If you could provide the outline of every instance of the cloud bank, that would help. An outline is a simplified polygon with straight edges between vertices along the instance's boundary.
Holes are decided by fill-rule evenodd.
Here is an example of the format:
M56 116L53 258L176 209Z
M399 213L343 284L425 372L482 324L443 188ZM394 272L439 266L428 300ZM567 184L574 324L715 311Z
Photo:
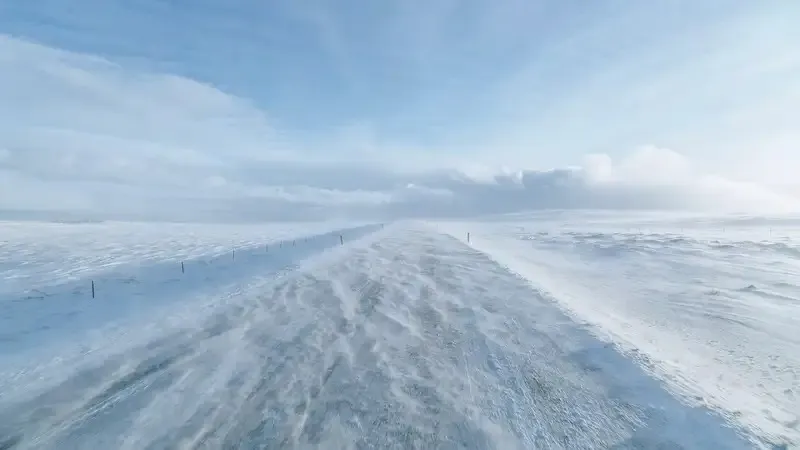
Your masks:
M438 159L437 152L379 140L366 129L343 129L325 138L302 139L282 132L265 113L247 101L185 77L133 70L93 56L68 52L0 35L0 138L0 214L4 217L241 221L246 220L314 220L332 218L458 217L546 208L666 209L738 211L796 211L800 203L795 195L755 184L738 182L698 171L691 162L676 151L650 146L633 149L628 157L615 160L606 155L589 155L577 166L549 170L511 169L489 166L471 157ZM486 148L483 161L490 160L493 148Z

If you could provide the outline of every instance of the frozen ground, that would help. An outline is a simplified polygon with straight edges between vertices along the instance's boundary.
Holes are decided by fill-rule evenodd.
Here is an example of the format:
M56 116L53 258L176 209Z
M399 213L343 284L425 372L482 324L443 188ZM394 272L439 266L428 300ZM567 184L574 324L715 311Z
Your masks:
M161 255L99 270L99 263L55 283L46 270L31 270L41 283L41 295L31 295L34 286L3 284L0 307L5 333L0 352L0 449L118 448L123 449L201 448L500 448L639 448L736 449L796 442L789 414L796 403L797 335L765 325L728 346L735 331L715 331L697 303L683 302L685 313L670 288L700 277L701 268L718 277L736 265L694 255L681 269L693 275L679 279L681 262L665 273L656 262L641 269L638 283L620 267L637 265L621 249L582 255L583 234L625 233L600 230L620 223L592 223L593 232L570 231L551 217L550 222L517 218L517 222L410 224L355 227L326 234L317 229L277 245L269 230L242 238L250 243L229 258L230 233L202 233L206 253L183 244L183 256L167 257L170 238L152 239L97 237L117 249L133 243L138 255ZM693 374L703 378L718 368L698 350L681 345L734 350L723 373L737 380L743 397L772 410L772 421L751 421L744 407L734 416L729 404L714 399L713 381L699 384L703 405L674 388ZM787 254L780 267L761 260L738 274L759 274L761 281L728 287L736 275L706 282L718 292L707 296L718 302L741 291L756 300L771 272L787 272L793 257ZM82 261L104 261L89 248L69 250L69 231L56 227L52 235L39 235L34 244L7 238L4 247L58 262L43 241L59 242L68 254L83 253ZM780 313L756 314L792 325L793 279L786 274ZM19 279L27 273L6 258L0 277ZM654 261L678 261L680 249L661 244L664 256L651 255ZM714 347L699 330L705 321L707 332L728 340ZM99 278L97 299L87 298L86 281ZM770 364L761 388L745 383ZM640 295L643 289L661 297L665 313L653 310L658 299ZM185 274L175 264L193 254ZM653 316L666 322L651 323L632 319ZM562 252L563 260L534 257ZM74 240L95 245L89 237Z
M342 239L352 240L374 230L375 226L363 225L330 231L330 225L214 226L210 225L113 223L72 225L0 222L0 335L0 354L10 355L4 360L29 359L28 350L62 352L52 346L67 341L92 341L96 336L133 319L147 320L161 309L190 302L194 306L200 298L212 299L233 294L252 281L256 275L264 276L291 269L299 261L326 248L339 245Z
M233 249L248 249L354 226L350 224L314 223L240 225L105 222L99 223L67 224L33 222L0 222L0 272L2 276L0 295L23 291L32 287L42 288L105 273L127 273L139 267L168 262L178 263L182 261L201 260L229 254Z
M800 222L797 218L713 217L674 217L654 215L550 214L500 218L482 223L445 224L440 228L465 241L469 231L472 245L526 279L579 322L588 324L595 335L607 342L612 342L655 376L667 382L671 390L691 404L707 405L724 414L728 420L771 442L800 446Z

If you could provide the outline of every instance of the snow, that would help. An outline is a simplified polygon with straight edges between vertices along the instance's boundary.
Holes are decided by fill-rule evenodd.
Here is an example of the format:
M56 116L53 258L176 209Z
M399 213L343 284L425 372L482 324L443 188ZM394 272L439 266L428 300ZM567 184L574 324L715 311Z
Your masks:
M68 224L33 222L0 222L0 269L2 276L0 295L25 290L33 286L42 287L87 277L98 273L111 272L124 273L134 267L163 262L177 262L210 258L229 253L234 249L244 249L263 246L272 242L285 241L354 225L343 223L305 223L228 225L208 224L111 222Z
M347 228L330 231L330 224L251 226L227 226L172 224L91 224L69 225L30 223L3 223L2 228L8 241L3 244L0 298L0 352L15 355L5 360L31 358L24 350L48 351L59 355L61 341L92 340L97 334L134 319L148 320L161 309L189 302L194 308L198 296L212 299L222 295L229 295L253 280L255 275L274 274L292 268L297 261L326 248L340 245L340 239L354 239L374 229L375 225L354 224ZM59 257L68 267L59 268Z
M607 342L614 343L688 403L706 405L724 414L728 421L771 443L800 446L800 231L798 219L738 217L709 218L605 214L516 216L504 222L501 218L480 223L443 224L440 228L465 241L469 231L471 245L522 276L579 322L589 324L594 335Z
M797 403L779 388L796 386L797 353L791 328L796 312L791 307L793 277L779 278L791 266L791 241L774 237L785 257L778 266L762 261L733 273L745 259L697 256L714 252L658 244L667 234L645 233L628 242L623 231L600 231L631 224L631 219L598 218L583 231L565 229L570 215L553 215L549 222L524 218L466 223L399 223L388 225L308 225L295 228L181 225L161 228L134 224L64 225L4 225L4 249L13 248L18 256L5 255L0 280L15 279L0 290L0 327L0 448L29 449L111 448L128 449L191 448L617 448L742 449L797 442L785 418ZM701 278L720 293L704 297L703 307L680 300L671 289ZM718 398L757 403L785 426L771 428L750 418L752 404L738 404L739 416ZM709 376L730 362L716 392L711 379L677 390L693 376ZM50 274L45 267L57 267L60 255L70 255L80 268ZM762 368L762 359L773 364L761 388L748 385ZM706 306L729 297L740 302L727 308ZM729 321L735 315L751 327L761 323L761 333ZM686 397L690 387L702 391L703 403ZM89 279L96 279L97 299L86 294ZM735 380L742 398L725 394ZM110 265L107 254L119 255L124 264ZM621 241L601 241L608 234L619 233ZM748 309L747 301L773 305ZM711 346L709 337L728 340ZM182 274L178 262L191 261ZM34 288L47 295L29 296Z

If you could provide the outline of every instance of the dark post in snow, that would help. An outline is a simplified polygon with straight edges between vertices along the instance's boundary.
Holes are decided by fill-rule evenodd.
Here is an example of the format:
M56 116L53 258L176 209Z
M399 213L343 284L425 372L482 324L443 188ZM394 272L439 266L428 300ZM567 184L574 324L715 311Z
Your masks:
M470 240L470 234L471 233L467 232L467 241L469 244Z
M343 245L343 237L344 236L340 235L340 244Z
M182 273L186 273L185 272L184 262L181 262L181 267Z
M92 279L91 284L92 297L94 300L95 296L95 284L93 280Z
M232 260L235 260L235 248L232 252Z

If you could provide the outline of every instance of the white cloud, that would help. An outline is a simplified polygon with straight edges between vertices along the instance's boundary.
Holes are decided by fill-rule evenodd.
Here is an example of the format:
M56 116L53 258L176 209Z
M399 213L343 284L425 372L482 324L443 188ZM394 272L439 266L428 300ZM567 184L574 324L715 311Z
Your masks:
M9 216L27 211L52 211L94 217L119 217L192 220L316 219L331 216L451 216L513 211L534 208L588 208L797 209L797 199L754 184L739 183L703 173L677 152L648 146L619 161L605 155L588 155L582 166L544 171L514 169L514 161L497 161L497 168L452 157L442 170L424 169L438 158L418 148L384 140L367 124L354 124L324 139L320 135L298 143L285 139L266 114L248 102L187 78L132 70L95 57L58 50L0 35L0 122L0 211Z
M687 158L674 151L653 146L644 146L617 164L616 165L608 155L602 154L588 155L582 168L588 180L601 183L606 182L614 182L635 185L681 185L691 182L692 177L696 175Z

